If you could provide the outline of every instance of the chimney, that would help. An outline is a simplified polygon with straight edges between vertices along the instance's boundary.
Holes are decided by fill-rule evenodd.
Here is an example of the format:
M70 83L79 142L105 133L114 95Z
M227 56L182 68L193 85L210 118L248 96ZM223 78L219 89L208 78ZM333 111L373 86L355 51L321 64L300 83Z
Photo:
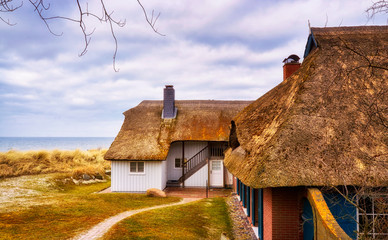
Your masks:
M164 89L163 107L162 118L167 119L171 119L176 117L177 110L175 107L175 91L173 87L173 85L166 85Z
M300 59L297 55L293 54L287 58L283 60L284 65L283 66L283 81L287 79L290 76L296 71L300 68L301 64L299 63L299 59Z

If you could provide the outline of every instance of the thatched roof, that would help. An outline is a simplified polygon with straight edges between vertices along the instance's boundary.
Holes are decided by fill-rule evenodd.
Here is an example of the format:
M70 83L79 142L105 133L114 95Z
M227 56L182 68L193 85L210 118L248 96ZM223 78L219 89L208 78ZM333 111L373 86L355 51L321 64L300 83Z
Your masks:
M226 167L245 184L256 188L294 186L356 185L369 186L388 186L388 26L383 26L366 27L312 28L313 39L318 46L311 48L300 69L284 81L247 107L235 117L237 137L241 146L234 150L228 149L225 161Z
M194 101L178 101L174 102L178 110L176 119L161 119L163 105L163 101L143 101L137 106L125 112L125 119L121 129L105 156L106 160L165 160L169 150L170 144L175 141L227 141L229 134L229 126L232 118L246 106L253 102L251 101L216 101L212 100Z

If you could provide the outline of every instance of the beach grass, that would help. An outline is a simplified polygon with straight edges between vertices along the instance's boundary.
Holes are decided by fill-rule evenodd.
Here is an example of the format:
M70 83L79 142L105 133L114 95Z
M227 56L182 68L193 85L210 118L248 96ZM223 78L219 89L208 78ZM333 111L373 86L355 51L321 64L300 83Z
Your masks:
M227 205L224 198L219 197L200 200L186 205L169 207L150 211L138 214L130 218L124 220L117 224L104 236L103 240L126 239L214 239L220 239L222 233L226 235L229 239L233 239L232 224L228 214Z
M71 173L76 176L85 173L95 174L98 173L102 175L105 174L105 170L110 169L110 162L104 160L104 156L107 150L103 149L98 149L94 150L90 150L86 151L76 150L69 151L65 150L55 150L49 151L45 150L33 151L16 151L12 150L7 152L0 152L0 178L13 177L18 176L51 173Z

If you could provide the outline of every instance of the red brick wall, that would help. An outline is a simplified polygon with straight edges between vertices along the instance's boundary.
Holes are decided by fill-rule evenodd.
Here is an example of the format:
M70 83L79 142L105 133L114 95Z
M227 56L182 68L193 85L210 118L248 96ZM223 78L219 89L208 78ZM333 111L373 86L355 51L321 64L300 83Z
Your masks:
M296 188L272 188L272 239L275 240L277 239L282 240L293 240L300 239L300 201L300 189Z
M263 239L268 240L272 240L272 211L273 213L272 204L272 188L264 188L263 191Z

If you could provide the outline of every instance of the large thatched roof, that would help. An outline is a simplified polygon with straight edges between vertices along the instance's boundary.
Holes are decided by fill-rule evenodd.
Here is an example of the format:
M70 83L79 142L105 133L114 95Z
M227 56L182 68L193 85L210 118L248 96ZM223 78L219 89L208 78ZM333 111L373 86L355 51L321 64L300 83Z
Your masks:
M388 30L388 26L367 27L313 28L307 51L308 55L297 72L247 107L235 117L237 136L241 145L233 151L229 149L226 154L225 165L231 172L247 185L258 188L269 187L297 186L351 185L388 186Z
M125 112L125 119L121 129L105 156L106 160L165 160L171 143L175 141L227 141L229 134L229 127L231 119L246 106L253 102L251 101L228 101L201 100L197 101L174 101L178 111L176 119L161 119L163 105L163 101L143 101L137 106Z

